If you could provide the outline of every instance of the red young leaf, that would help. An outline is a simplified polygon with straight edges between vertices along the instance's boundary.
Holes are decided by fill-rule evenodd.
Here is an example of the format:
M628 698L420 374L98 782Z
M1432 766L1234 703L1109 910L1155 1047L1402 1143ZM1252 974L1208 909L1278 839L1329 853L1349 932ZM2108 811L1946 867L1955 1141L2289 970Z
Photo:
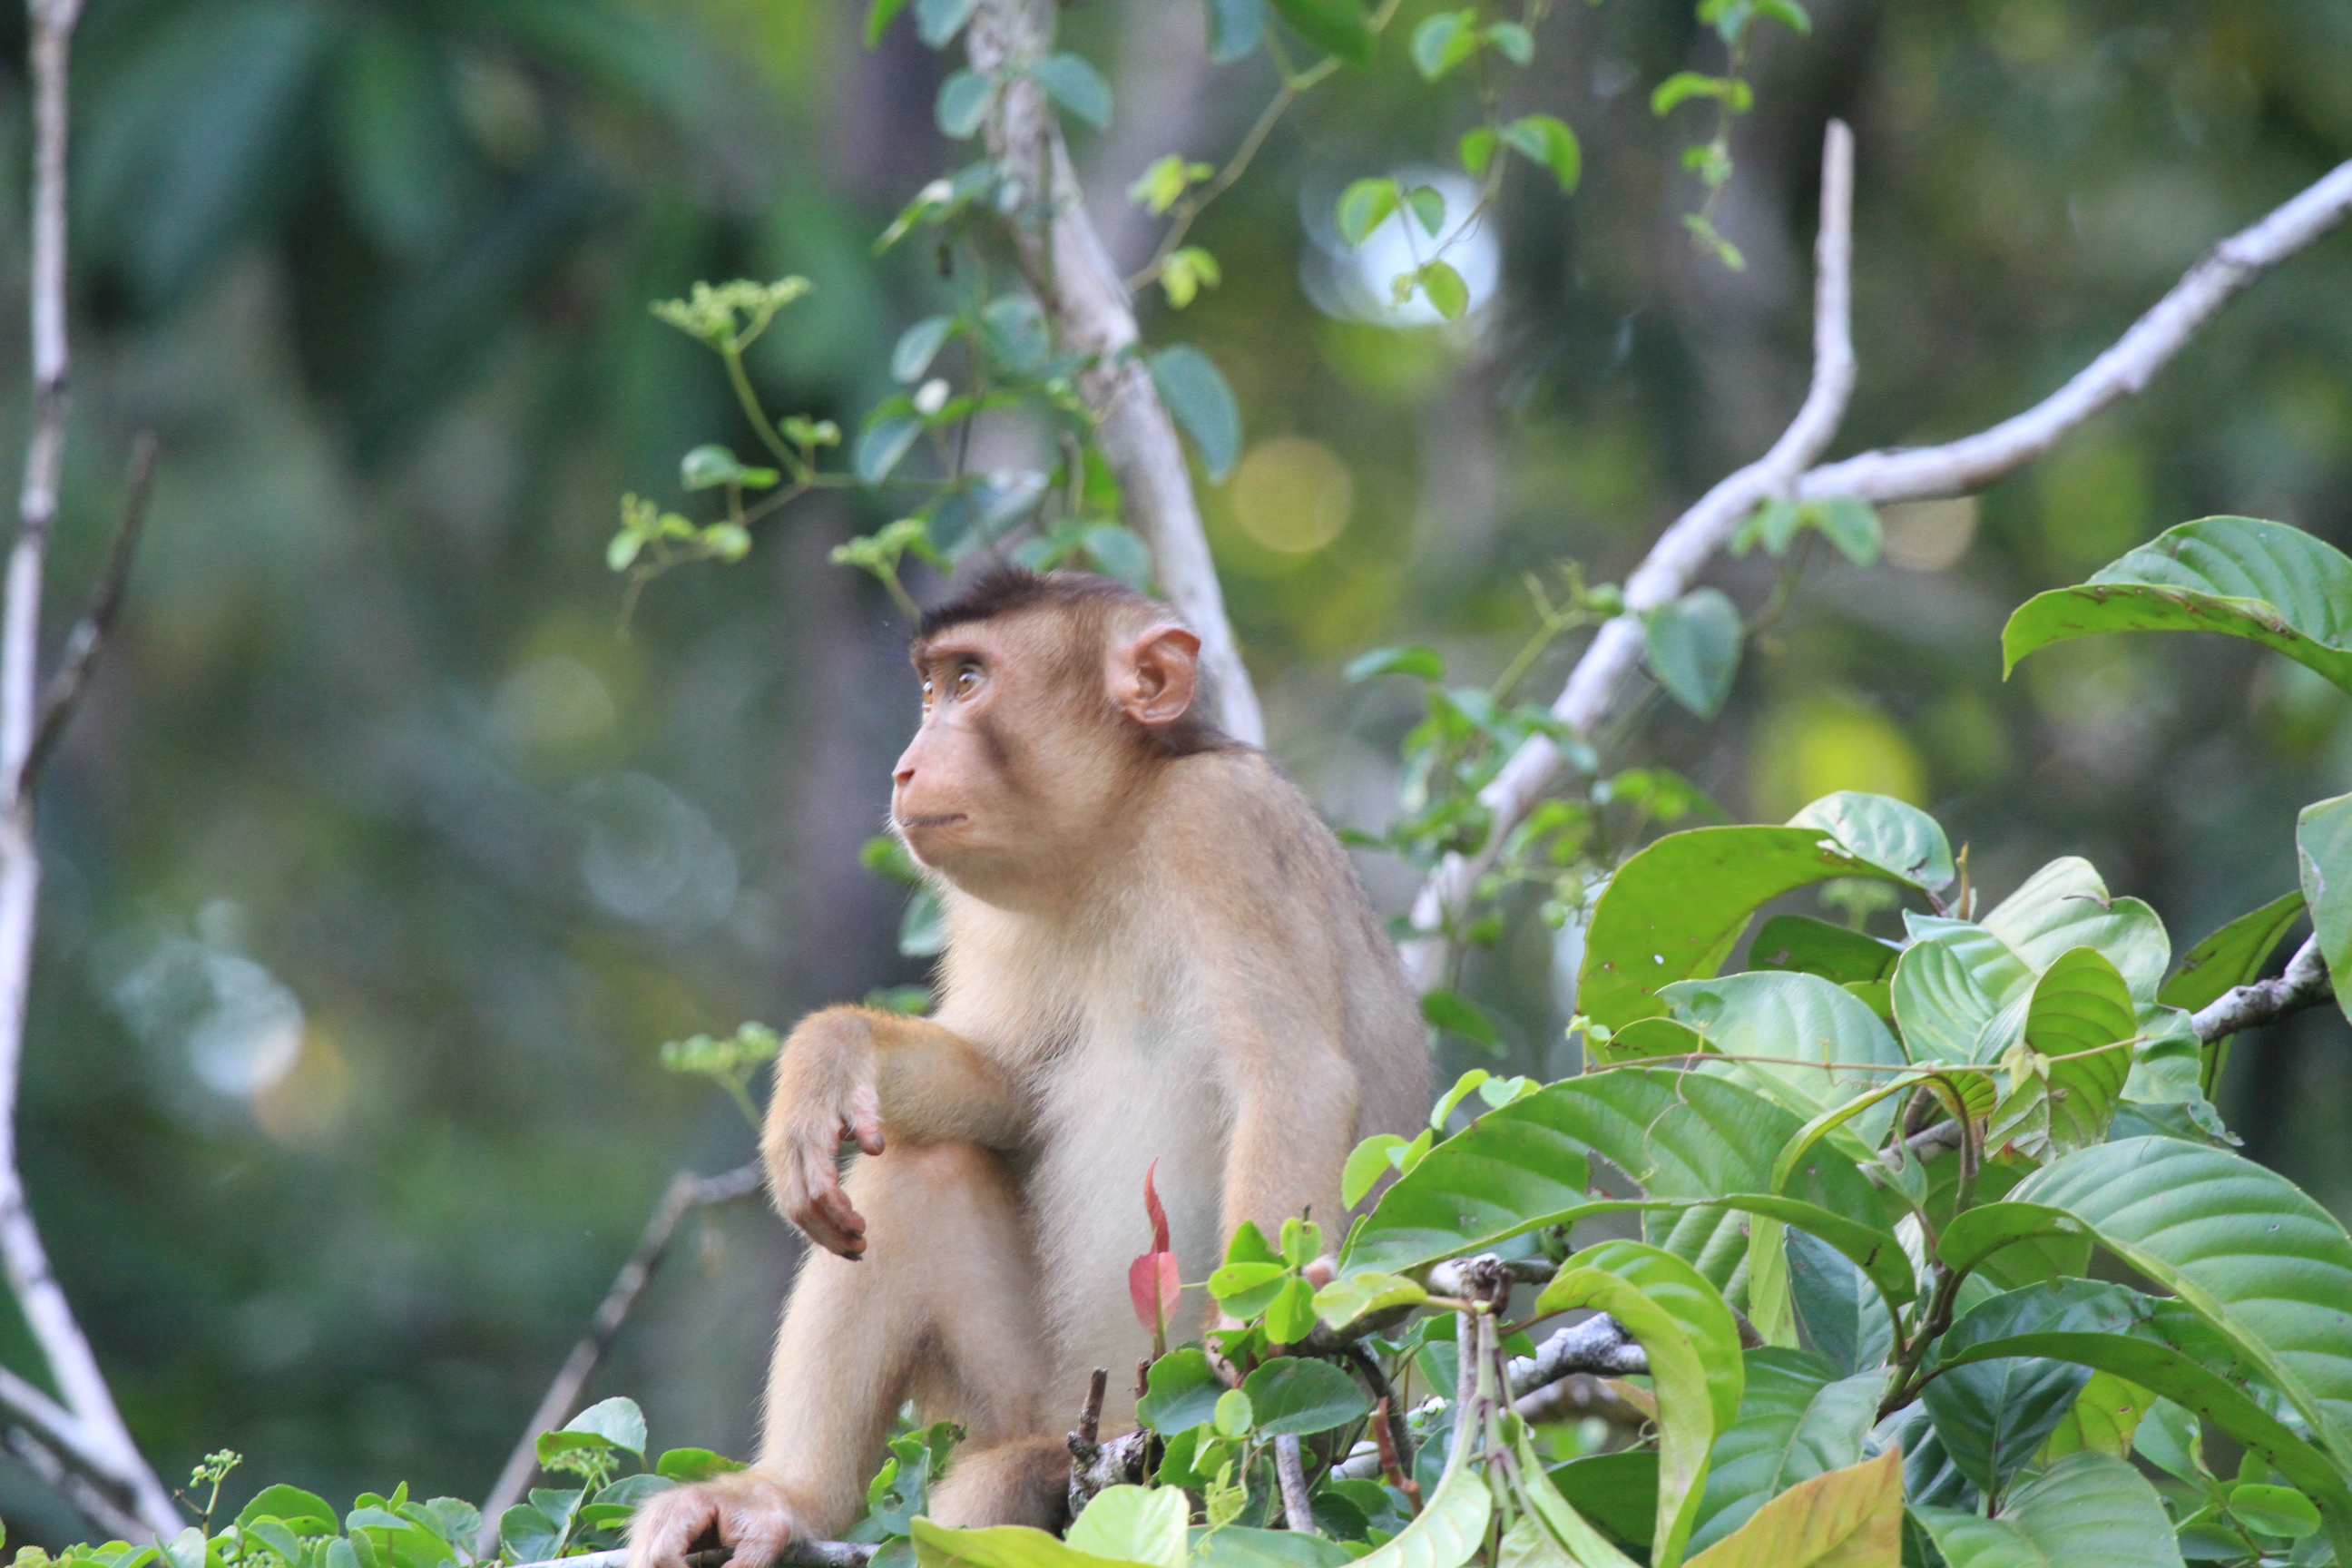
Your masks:
M1153 1238L1152 1252L1164 1254L1171 1251L1169 1224L1165 1211L1156 1193L1153 1178L1157 1163L1156 1159L1148 1169L1144 1186L1146 1205L1151 1223Z
M1157 1335L1173 1313L1180 1296L1181 1281L1177 1260L1172 1253L1162 1251L1143 1255L1131 1262L1129 1279L1131 1302L1140 1326Z

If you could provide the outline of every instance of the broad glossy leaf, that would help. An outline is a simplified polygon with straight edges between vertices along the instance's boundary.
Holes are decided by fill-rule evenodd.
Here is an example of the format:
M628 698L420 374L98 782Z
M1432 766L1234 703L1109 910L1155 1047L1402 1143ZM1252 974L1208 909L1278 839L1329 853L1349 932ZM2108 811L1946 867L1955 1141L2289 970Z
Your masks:
M2104 1139L2134 1059L2128 1043L2136 1027L2136 1010L2129 992L2115 966L2095 950L2084 946L2062 954L2036 982L2026 1013L2024 1033L2027 1047L2049 1059L2043 1071L2011 1088L2011 1101L2030 1100L2030 1115L2005 1105L1993 1113L1987 1146L2009 1144L2035 1160L2087 1147Z
M1339 1542L1286 1530L1268 1530L1234 1524L1213 1530L1202 1525L1188 1530L1190 1568L1343 1568L1353 1560Z
M1702 719L1712 719L1727 698L1738 666L1743 632L1739 614L1729 599L1715 587L1700 587L1643 615L1645 658L1653 672L1675 700Z
M2296 839L2302 889L2312 914L2315 930L2340 1008L2352 1017L2352 794L2315 803L2305 808L2297 819Z
M2149 906L2137 899L2112 897L2090 862L2073 856L2051 861L1980 921L1986 930L1999 938L2038 974L2070 949L2087 946L2096 950L2120 971L2136 1001L2153 1002L2170 961L2170 943L2161 921Z
M1202 1350L1181 1347L1154 1362L1147 1373L1147 1393L1137 1404L1138 1419L1164 1434L1171 1434L1211 1420L1217 1400L1227 1388Z
M1092 1556L1146 1564L1150 1568L1184 1568L1189 1504L1181 1489L1117 1484L1096 1494L1067 1530L1066 1540L1068 1546Z
M1332 1363L1298 1357L1282 1357L1264 1363L1245 1378L1241 1389L1250 1399L1257 1436L1269 1436L1320 1433L1360 1418L1370 1410L1371 1403L1355 1379Z
M1955 868L1947 836L1933 817L1909 804L1889 796L1844 790L1814 801L1790 819L1790 826L1818 827L1832 836L1845 851L1869 862L1899 879L1931 892L1941 889L1955 879Z
M2089 1378L2089 1369L2070 1362L2046 1358L2011 1356L1954 1364L1927 1384L1922 1396L1947 1453L1979 1489L1998 1496L2019 1469L2031 1461L2073 1405Z
M2127 1459L2137 1427L2158 1397L2152 1391L2105 1370L2095 1370L2042 1449L2039 1461L2045 1463L2073 1452L2093 1451Z
M299 1535L328 1535L337 1533L337 1516L333 1509L315 1493L279 1483L264 1488L242 1510L235 1521L242 1528L257 1518L268 1517L277 1519Z
M1548 1476L1559 1495L1582 1516L1596 1521L1619 1538L1646 1552L1654 1531L1658 1467L1655 1450L1635 1447L1570 1461L1551 1468Z
M1895 967L1891 986L1892 1006L1910 1059L1921 1063L1967 1064L1974 1060L1975 1043L2000 1009L2000 1004L1971 969L1961 945L1929 936L1916 941L1902 952Z
M1748 950L1748 963L1749 970L1792 971L1817 974L1842 984L1882 980L1891 976L1899 950L1865 934L1802 915L1780 915L1768 920L1759 930Z
M1644 1348L1657 1405L1659 1479L1651 1560L1659 1568L1673 1568L1680 1562L1696 1518L1707 1471L1709 1451L1716 1434L1714 1394L1702 1356L1670 1311L1625 1278L1601 1269L1575 1267L1571 1262L1543 1292L1538 1310L1562 1310L1589 1306L1608 1312Z
M1792 1302L1806 1337L1837 1377L1874 1371L1884 1366L1894 1349L1894 1326L1885 1302L1867 1276L1842 1252L1801 1230L1790 1232L1786 1242Z
M1672 1317L1697 1353L1706 1374L1715 1429L1727 1429L1740 1411L1745 1368L1738 1323L1718 1290L1685 1261L1660 1248L1628 1240L1612 1239L1579 1250L1562 1273L1577 1268L1607 1271L1629 1281ZM1531 1317L1541 1318L1565 1309L1548 1305L1549 1286L1531 1310Z
M2151 1484L2129 1463L2103 1455L2080 1452L2059 1460L2041 1477L2017 1489L1996 1520L1947 1508L1914 1505L1912 1510L1951 1568L2179 1568L2183 1562L2162 1503Z
M1659 991L1675 1018L1698 1031L1711 1048L1729 1058L1759 1058L1775 1059L1742 1063L1731 1068L1731 1076L1808 1120L1887 1084L1887 1068L1907 1066L1901 1046L1867 1005L1829 980L1809 973L1751 972L1677 983ZM1897 1106L1891 1096L1860 1113L1852 1124L1864 1142L1874 1147L1885 1133ZM1819 1069L1790 1064L1805 1060L1825 1064Z
M2258 978L2272 951L2305 908L2304 894L2298 889L2223 925L2193 946L2164 983L2157 998L2164 1005L2194 1012L2209 1005L2231 989Z
M2335 1218L2281 1176L2224 1150L2168 1138L2147 1137L2105 1144L2066 1157L2027 1177L2012 1193L2015 1201L2064 1213L2092 1232L2100 1245L2195 1309L2284 1393L2341 1463L2352 1453L2352 1240Z
M1396 1306L1417 1305L1427 1300L1427 1290L1417 1282L1393 1274L1365 1272L1339 1278L1318 1290L1313 1300L1317 1316L1334 1329L1341 1328L1365 1314Z
M2215 516L2176 526L2097 572L2083 585L2040 594L2014 612L2003 631L2004 673L2026 655L2057 641L2094 633L2160 630L2219 631L2272 647L2352 692L2352 560L2313 535L2287 525L2242 517Z
M1665 984L1715 974L1759 905L1801 886L1837 877L1885 876L1877 868L1840 850L1822 848L1822 834L1813 829L1734 826L1698 828L1664 836L1620 867L1597 904L1579 978L1578 1007L1612 1029L1667 1011L1655 994Z
M1511 1533L1521 1536L1515 1554L1510 1536L1507 1536L1496 1568L1635 1568L1633 1563L1586 1520L1555 1486L1544 1468L1527 1428L1521 1427L1517 1447L1520 1482L1533 1515L1523 1519ZM1519 1533L1530 1527L1541 1532L1541 1541ZM1653 1456L1651 1489L1654 1490L1654 1459Z
M1475 1555L1483 1545L1493 1511L1493 1498L1484 1473L1465 1463L1466 1443L1456 1447L1439 1484L1433 1489L1420 1513L1392 1539L1356 1561L1367 1568L1458 1568Z
M1901 1455L1891 1449L1878 1458L1804 1479L1763 1504L1737 1531L1690 1560L1688 1568L1899 1568L1903 1510Z
M1239 408L1226 382L1208 355L1194 346L1178 343L1160 351L1148 358L1151 375L1173 418L1194 445L1210 480L1221 483L1230 475L1240 455L1242 430Z
M1736 1422L1724 1424L1712 1452L1708 1478L1690 1545L1694 1552L1702 1551L1746 1524L1767 1501L1795 1483L1861 1462L1885 1381L1882 1370L1840 1379L1822 1358L1804 1352L1769 1347L1745 1352L1746 1383Z
M1617 1030L1604 1042L1594 1042L1588 1036L1587 1054L1593 1066L1610 1066L1664 1058L1692 1057L1706 1054L1706 1042L1689 1026L1664 1016L1641 1018Z
M915 1558L920 1568L1109 1568L1117 1561L1084 1552L1045 1531L1024 1526L1003 1526L971 1529L947 1528L919 1514L910 1521Z

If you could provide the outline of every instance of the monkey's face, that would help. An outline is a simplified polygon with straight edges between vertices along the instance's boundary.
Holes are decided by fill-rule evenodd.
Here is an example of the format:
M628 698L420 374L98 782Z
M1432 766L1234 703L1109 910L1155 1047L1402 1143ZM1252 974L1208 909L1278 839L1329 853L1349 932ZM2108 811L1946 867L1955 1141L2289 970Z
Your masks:
M894 768L893 823L917 859L978 896L1053 887L1075 868L1096 863L1102 835L1118 830L1121 803L1139 772L1139 740L1145 727L1174 721L1191 705L1197 640L1182 627L1161 623L1134 636L1108 637L1061 615L1039 613L955 626L918 647L913 656L923 695L922 724Z

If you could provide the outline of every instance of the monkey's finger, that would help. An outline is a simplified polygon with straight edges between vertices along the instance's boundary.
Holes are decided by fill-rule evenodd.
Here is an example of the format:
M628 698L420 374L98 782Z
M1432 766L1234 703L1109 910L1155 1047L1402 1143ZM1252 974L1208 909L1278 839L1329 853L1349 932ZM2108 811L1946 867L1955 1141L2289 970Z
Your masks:
M790 1522L778 1510L733 1510L721 1528L722 1543L734 1548L726 1568L770 1568L790 1538Z
M852 1136L862 1152L870 1156L879 1156L885 1149L879 1113L878 1090L870 1083L858 1085L852 1094L848 1122Z
M699 1491L685 1490L666 1499L650 1500L632 1532L630 1568L684 1568L685 1554L695 1540L718 1523L718 1511Z

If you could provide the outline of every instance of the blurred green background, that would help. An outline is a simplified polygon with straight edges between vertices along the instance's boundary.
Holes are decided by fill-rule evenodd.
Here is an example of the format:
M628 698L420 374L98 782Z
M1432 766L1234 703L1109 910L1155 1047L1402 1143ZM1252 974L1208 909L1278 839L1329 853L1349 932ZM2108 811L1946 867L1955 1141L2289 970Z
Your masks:
M818 498L765 528L746 563L680 570L651 587L625 641L602 549L624 489L678 505L677 455L706 438L751 447L713 361L645 310L698 279L803 273L817 282L753 355L770 406L854 421L887 390L889 343L944 288L919 247L874 258L869 241L919 185L961 158L930 126L942 61L899 28L870 52L845 0L91 0L77 57L74 225L78 387L51 626L58 633L106 545L131 432L159 432L161 476L121 638L44 791L45 902L22 1115L26 1180L59 1270L141 1441L169 1481L213 1447L247 1453L229 1500L280 1479L344 1499L396 1483L478 1500L671 1172L740 1163L751 1138L719 1095L657 1069L655 1046L922 977L893 946L900 895L856 864L916 708L889 601L825 552L890 514L856 498ZM1819 133L1831 114L1857 130L1857 397L1837 450L1946 438L2015 411L2083 365L2204 249L2352 153L2352 9L2327 0L1819 0L1810 40L1765 28L1721 226L1750 260L1730 274L1686 244L1688 121L1651 116L1649 89L1721 56L1682 0L1560 6L1512 107L1559 113L1584 138L1582 189L1515 176L1486 246L1464 253L1480 304L1461 330L1369 321L1327 214L1349 178L1446 162L1470 106L1412 75L1399 46L1310 95L1197 231L1225 280L1181 316L1145 300L1146 334L1206 346L1241 396L1249 457L1203 503L1278 754L1340 824L1385 820L1411 690L1339 676L1369 645L1427 640L1467 677L1498 668L1530 621L1518 574L1570 555L1613 579L1684 502L1770 441L1802 392ZM1934 808L1997 897L2053 854L2084 853L2188 940L2293 886L2292 813L2352 784L2352 714L2301 668L2219 639L2086 639L1999 679L2003 616L2175 521L2224 510L2285 520L2352 547L2352 235L2337 234L2255 287L2148 392L1980 500L1895 510L1881 565L1814 564L1712 725L1657 704L1616 759L1681 769L1737 818L1775 820L1832 787L1881 789ZM743 1205L690 1226L590 1391L642 1400L657 1442L741 1451L792 1247L765 1209ZM1193 4L1090 0L1066 9L1066 37L1114 80L1118 118L1076 146L1112 249L1133 266L1156 237L1123 191L1161 153L1222 157L1272 88L1265 58L1212 70ZM2352 1056L2332 1011L2241 1041L2221 1102L2252 1152L2352 1213ZM1564 1066L1550 932L1535 921L1470 973L1525 1070ZM22 301L22 22L1 38L0 297ZM0 1457L0 1512L16 1540L70 1539L76 1519ZM1708 574L1750 610L1771 576L1756 559ZM21 1327L0 1304L0 1363L34 1370ZM1411 875L1365 859L1376 899L1400 909ZM23 364L22 304L0 311L0 363ZM0 449L21 443L23 396L10 383Z

